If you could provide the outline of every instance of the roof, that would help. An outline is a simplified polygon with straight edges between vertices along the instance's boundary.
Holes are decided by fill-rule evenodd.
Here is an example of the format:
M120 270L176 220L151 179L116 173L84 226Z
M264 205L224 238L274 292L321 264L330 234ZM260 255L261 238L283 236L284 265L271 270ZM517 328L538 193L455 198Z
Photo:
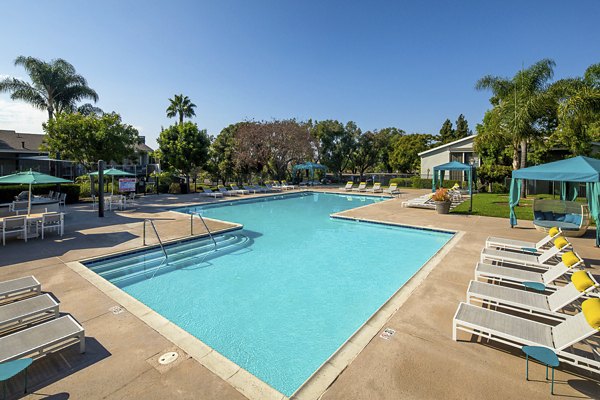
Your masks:
M469 165L455 161L452 161L447 163L440 165L434 167L433 170L436 171L440 170L445 171L449 171L458 170L467 171L473 168Z
M582 156L578 156L531 167L515 170L511 173L513 178L524 179L550 181L579 182L600 182L600 160Z
M21 133L11 130L0 130L0 152L39 153L45 153L40 148L44 140L45 135L25 133Z
M469 142L467 141L472 140L475 138L476 134L474 134L457 140L452 142L447 143L422 152L418 153L419 156L425 155L431 152L433 152L446 147L449 147L460 144L464 142Z
M135 145L135 150L138 151L151 152L154 150L144 143L139 143Z

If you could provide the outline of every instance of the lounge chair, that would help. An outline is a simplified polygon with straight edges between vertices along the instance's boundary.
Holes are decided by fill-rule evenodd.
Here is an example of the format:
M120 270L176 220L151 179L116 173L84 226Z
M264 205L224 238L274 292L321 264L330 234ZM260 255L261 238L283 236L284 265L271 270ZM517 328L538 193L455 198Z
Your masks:
M485 248L481 251L480 262L491 262L506 263L537 268L547 268L552 264L547 264L551 259L563 252L572 247L570 242L566 238L559 236L554 240L554 244L551 248L543 250L540 255L534 254L520 253L512 251L500 250Z
M282 191L283 189L279 186L274 186L270 184L265 184L266 188L270 191L274 191L272 192L278 191Z
M496 311L486 309L465 303L460 303L453 319L453 340L457 341L458 330L518 348L527 345L546 347L554 351L561 361L590 371L600 372L600 361L594 358L595 349L591 348L589 353L590 357L583 356L584 349L579 348L574 351L573 346L596 334L600 328L600 298L585 300L582 304L582 312L575 315L565 315L561 323L557 325L551 325Z
M63 349L76 343L79 343L81 353L85 353L85 333L83 327L69 315L66 315L61 317L45 322L0 338L0 362L4 362L26 357L33 358L38 358L49 353Z
M51 213L46 213L42 214L42 219L39 223L38 227L41 229L41 238L44 239L46 230L56 230L62 237L64 233L64 213L59 213L53 212Z
M20 234L23 239L27 242L27 221L26 216L17 216L13 217L4 217L0 223L0 227L2 234L2 243L5 247L6 236L11 235Z
M49 317L56 318L59 316L59 304L48 294L44 294L39 296L31 297L25 299L0 306L0 332L17 328L24 325L30 324L41 319L45 319Z
M362 192L366 192L368 190L366 189L367 183L365 182L360 182L358 187L357 188L353 188L352 191Z
M294 185L290 185L284 180L283 180L279 183L281 183L281 188L285 190L291 190L295 189L295 187Z
M492 284L476 281L471 281L467 291L467 303L472 304L476 302L493 306L498 306L504 309L530 314L543 316L547 318L561 321L564 314L554 315L560 310L572 303L589 295L598 296L596 290L600 285L588 271L576 271L571 276L571 282L548 295Z
M563 234L562 229L554 227L549 230L548 234L538 242L531 242L512 239L497 237L488 237L486 241L486 247L491 249L523 251L528 252L540 252L545 247L554 239Z
M215 192L214 192L209 188L204 188L204 187L202 188L203 192L199 194L203 196L208 196L216 198L221 197L223 197L223 193Z
M0 299L4 300L16 296L27 295L31 294L38 295L41 293L41 285L39 281L33 276L28 276L19 278L0 282Z
M228 190L222 185L218 185L218 191L224 195L225 196L236 196L240 194L235 191L232 191Z
M369 189L367 189L367 192L378 193L384 192L383 191L383 189L381 187L381 183L374 183L373 187Z
M582 265L583 261L580 257L573 252L567 252L562 255L562 261L556 265L551 267L543 273L531 271L523 269L497 265L493 265L481 262L476 265L475 272L475 280L483 279L496 281L522 284L524 282L532 282L541 283L550 287L557 287L552 282Z
M246 195L250 193L249 191L244 189L240 189L235 185L231 184L233 185L230 185L232 189L239 193L239 194Z
M353 189L353 182L349 181L345 184L347 185L343 188L345 191L352 191Z
M392 183L388 188L384 189L383 190L384 193L392 195L401 193L400 192L397 188L397 184L396 183Z

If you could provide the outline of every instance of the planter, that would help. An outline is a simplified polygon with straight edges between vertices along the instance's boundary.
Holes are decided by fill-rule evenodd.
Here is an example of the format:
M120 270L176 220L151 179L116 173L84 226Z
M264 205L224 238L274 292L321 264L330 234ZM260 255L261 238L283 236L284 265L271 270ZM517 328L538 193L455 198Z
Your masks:
M435 201L436 209L437 213L440 214L448 214L450 210L451 202L449 201Z

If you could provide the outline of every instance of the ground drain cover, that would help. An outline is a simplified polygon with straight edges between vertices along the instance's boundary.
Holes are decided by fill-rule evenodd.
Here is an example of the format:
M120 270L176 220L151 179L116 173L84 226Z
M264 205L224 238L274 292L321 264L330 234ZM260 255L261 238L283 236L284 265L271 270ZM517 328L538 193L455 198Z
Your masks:
M179 356L177 352L167 352L159 357L158 362L162 365L166 365L171 363L175 361Z
M123 308L117 305L117 306L110 307L109 310L110 311L114 314L116 315L121 313L125 310Z
M386 328L380 335L380 338L387 340L388 340L395 334L395 330L394 330L390 328Z

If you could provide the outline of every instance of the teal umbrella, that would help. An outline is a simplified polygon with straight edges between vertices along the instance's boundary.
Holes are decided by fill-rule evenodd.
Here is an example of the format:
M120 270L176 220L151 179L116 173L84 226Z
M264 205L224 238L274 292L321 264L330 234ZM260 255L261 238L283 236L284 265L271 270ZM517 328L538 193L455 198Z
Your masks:
M114 168L110 168L103 171L103 175L110 176L112 177L111 194L113 190L114 192L114 177L117 176L134 176L136 175L125 171ZM100 172L96 171L89 174L91 176L98 176Z
M29 170L31 171L20 172L5 176L0 177L0 184L29 184L28 207L28 214L30 214L31 208L31 199L32 185L43 184L49 184L72 183L72 181L46 174Z

